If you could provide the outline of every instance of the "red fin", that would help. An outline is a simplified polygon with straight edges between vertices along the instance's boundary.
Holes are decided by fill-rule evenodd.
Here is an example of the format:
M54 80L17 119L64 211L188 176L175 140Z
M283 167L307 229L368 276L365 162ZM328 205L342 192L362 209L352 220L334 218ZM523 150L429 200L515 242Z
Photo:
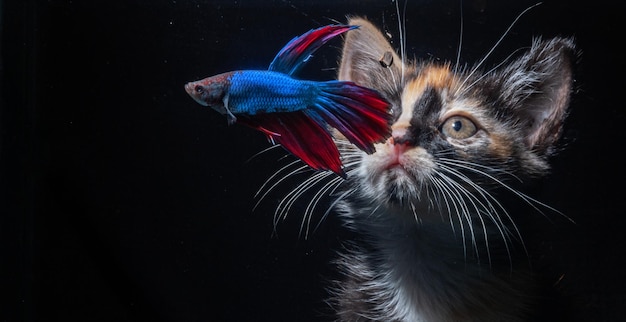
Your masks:
M263 132L270 137L270 139L279 143L288 151L300 159L312 168L316 170L330 170L339 175L345 178L346 176L342 168L342 164L338 150L330 135L326 129L299 110L298 112L248 115L238 117L238 122Z
M329 25L311 30L304 34L293 39L282 48L269 66L269 71L276 71L291 75L297 71L309 58L314 52L331 39L342 33L352 29L358 28L358 26L342 25Z
M325 122L339 131L351 142L364 151L371 154L375 152L374 143L382 142L390 136L390 120L391 116L388 111L390 104L375 90L359 86L352 82L336 81L319 83L320 93L311 109L306 110L307 115L319 122Z

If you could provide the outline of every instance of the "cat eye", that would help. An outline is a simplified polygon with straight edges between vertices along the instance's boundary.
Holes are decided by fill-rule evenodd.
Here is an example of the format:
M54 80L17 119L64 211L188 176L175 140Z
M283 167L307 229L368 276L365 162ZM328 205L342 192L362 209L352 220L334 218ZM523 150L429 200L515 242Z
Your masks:
M464 139L468 138L472 136L479 130L473 121L466 117L456 115L458 116L453 116L444 121L440 129L443 134L448 137L456 139Z

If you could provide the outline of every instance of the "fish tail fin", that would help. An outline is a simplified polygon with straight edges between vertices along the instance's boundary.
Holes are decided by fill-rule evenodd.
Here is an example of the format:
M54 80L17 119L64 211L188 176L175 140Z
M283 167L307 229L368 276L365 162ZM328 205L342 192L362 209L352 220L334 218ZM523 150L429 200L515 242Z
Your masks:
M240 123L261 131L266 134L271 141L279 143L288 151L312 168L316 170L329 170L346 179L346 174L342 168L339 151L327 129L301 111L287 113L277 113L257 114L252 117L248 116L243 116L237 119Z
M336 129L346 137L349 141L368 154L375 152L374 143L383 142L391 135L389 123L391 116L389 112L390 103L381 96L377 91L357 85L353 82L339 81L329 81L317 84L320 91L314 105L304 112L318 122L323 121Z

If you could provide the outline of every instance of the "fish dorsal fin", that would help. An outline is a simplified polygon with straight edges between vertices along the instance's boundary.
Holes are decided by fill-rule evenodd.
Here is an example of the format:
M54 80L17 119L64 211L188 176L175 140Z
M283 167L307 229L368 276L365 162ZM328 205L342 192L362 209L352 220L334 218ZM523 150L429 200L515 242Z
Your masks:
M307 62L313 53L331 39L342 33L352 29L358 28L358 26L342 25L330 25L311 30L304 34L293 39L282 48L269 66L269 70L284 73L288 75L292 75L301 68L304 63Z

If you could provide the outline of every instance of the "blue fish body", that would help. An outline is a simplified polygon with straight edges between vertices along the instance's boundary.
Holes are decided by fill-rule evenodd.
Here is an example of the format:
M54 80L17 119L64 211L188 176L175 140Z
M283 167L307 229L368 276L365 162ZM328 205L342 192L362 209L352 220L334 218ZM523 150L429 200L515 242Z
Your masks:
M371 89L359 86L351 82L335 81L320 82L294 79L290 76L300 69L309 59L312 53L332 38L357 26L331 25L312 30L293 39L281 49L270 65L268 70L262 71L251 70L235 71L224 73L186 84L185 91L201 105L208 106L227 116L229 124L238 122L259 130L266 134L272 142L278 142L286 149L314 169L323 170L330 170L345 178L340 155L329 131L329 127L335 128L360 149L368 153L375 152L374 143L381 142L390 136L389 122L391 117L388 112L389 104L379 93Z
M227 109L234 114L243 114L254 115L262 113L289 112L293 112L306 109L312 105L319 92L314 82L297 80L285 74L271 71L238 71L233 73L230 79L230 87L227 96Z

